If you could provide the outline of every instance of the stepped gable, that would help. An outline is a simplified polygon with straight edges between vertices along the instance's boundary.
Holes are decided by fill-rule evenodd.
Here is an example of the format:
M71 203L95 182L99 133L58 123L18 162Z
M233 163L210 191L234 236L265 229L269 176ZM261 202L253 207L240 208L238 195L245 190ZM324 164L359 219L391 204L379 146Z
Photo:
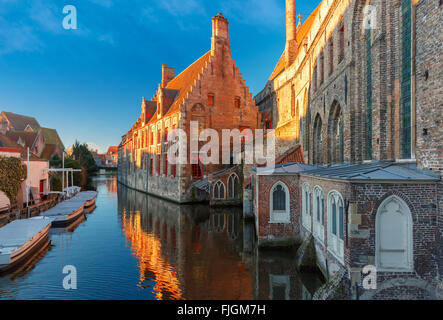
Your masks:
M179 107L184 101L187 95L190 91L209 61L211 55L211 51L209 51L197 60L186 69L173 79L169 82L165 89L166 94L171 95L177 94L170 108L164 115L167 116L180 111ZM153 122L157 121L157 110L151 120Z

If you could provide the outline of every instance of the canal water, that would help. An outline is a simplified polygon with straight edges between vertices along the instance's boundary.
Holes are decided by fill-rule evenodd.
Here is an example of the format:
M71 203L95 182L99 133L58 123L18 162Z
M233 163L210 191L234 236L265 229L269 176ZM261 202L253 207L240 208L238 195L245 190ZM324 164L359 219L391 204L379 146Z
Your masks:
M51 245L20 270L0 278L0 299L205 299L311 299L312 295L322 284L319 276L314 274L299 274L295 268L294 251L260 251L255 248L254 224L242 220L241 209L226 208L215 210L203 205L180 206L118 185L115 177L100 177L93 180L98 192L97 208L77 225L68 229L50 229ZM77 277L77 290L65 290L63 286L64 266L75 266Z

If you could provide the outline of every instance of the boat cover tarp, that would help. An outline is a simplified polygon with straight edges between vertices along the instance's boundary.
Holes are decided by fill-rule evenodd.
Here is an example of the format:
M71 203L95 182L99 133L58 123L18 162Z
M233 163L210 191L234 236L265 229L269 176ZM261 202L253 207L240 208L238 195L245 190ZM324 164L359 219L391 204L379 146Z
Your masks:
M26 243L30 239L47 226L52 223L52 219L47 218L37 217L38 218L33 218L13 221L0 229L0 251L2 248L15 247L20 247Z

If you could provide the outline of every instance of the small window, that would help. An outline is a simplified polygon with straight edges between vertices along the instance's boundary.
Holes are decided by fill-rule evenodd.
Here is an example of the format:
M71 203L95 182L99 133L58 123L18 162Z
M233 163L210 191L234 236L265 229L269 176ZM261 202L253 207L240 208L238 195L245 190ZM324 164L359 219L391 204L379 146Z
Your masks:
M158 171L158 176L162 175L161 174L161 156L159 153L158 158L158 169L157 167Z
M173 164L172 167L172 172L173 178L176 178L177 169L177 165L175 164Z
M270 121L272 120L265 120L265 129L271 129L272 122Z
M199 160L197 164L192 164L192 178L195 179L201 179L203 178L203 174L202 170L201 163Z
M283 183L279 182L271 189L270 196L270 223L290 223L290 206L289 197L290 197L288 189Z
M168 157L166 153L164 156L164 173L166 177L168 174Z
M238 108L238 110L241 106L241 99L240 97L236 97L235 100L235 108Z
M150 176L153 176L153 158L151 158L150 161Z
M215 100L214 94L208 94L208 106L214 106Z

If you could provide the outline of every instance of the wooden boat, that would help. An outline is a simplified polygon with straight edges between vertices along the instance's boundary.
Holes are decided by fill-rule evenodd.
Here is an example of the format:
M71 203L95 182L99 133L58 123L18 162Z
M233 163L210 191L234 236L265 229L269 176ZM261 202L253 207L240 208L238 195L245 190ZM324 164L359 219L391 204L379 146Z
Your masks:
M89 208L95 205L95 203L97 196L97 192L93 191L87 191L85 192L81 192L76 195L70 199L63 202L59 204L53 208L45 212L41 213L42 216L51 217L53 218L52 227L62 228L67 227L76 221L84 214L85 208Z
M72 224L74 223L83 216L84 216L84 205L81 206L81 207L75 210L70 213L65 215L63 214L57 215L53 217L52 226L52 227L59 228L63 228L68 227Z
M20 220L16 220L1 228L0 229L0 275L11 271L26 263L33 255L49 245L48 233L51 226L52 219L43 217L35 217L35 218Z
M88 208L94 206L96 202L97 194L99 194L95 191L83 191L85 192L81 192L76 195L75 198L84 200L85 202L85 208Z

